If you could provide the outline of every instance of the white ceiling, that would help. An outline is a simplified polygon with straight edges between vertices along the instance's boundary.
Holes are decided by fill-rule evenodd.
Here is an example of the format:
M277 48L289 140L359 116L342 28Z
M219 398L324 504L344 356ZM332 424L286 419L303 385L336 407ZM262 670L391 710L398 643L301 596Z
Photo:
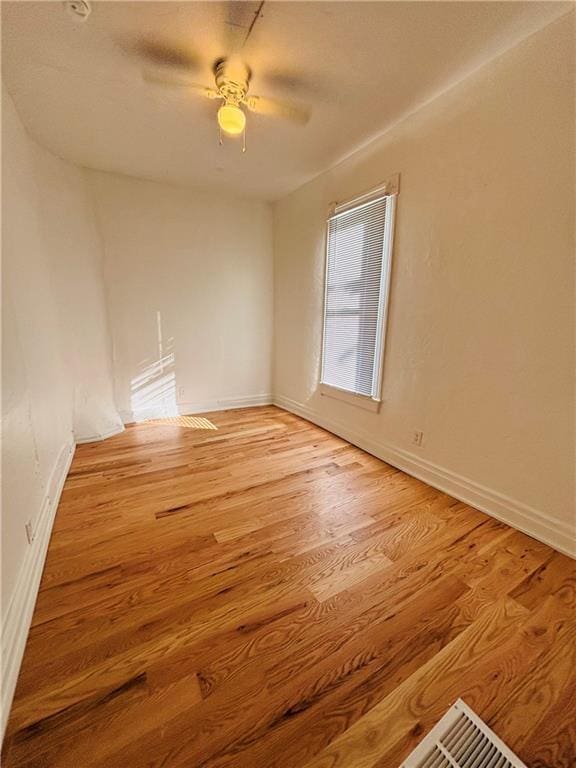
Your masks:
M2 2L2 52L4 80L31 135L57 155L84 166L136 176L269 199L281 197L383 131L401 117L503 51L572 8L572 2L272 2L268 1L241 55L253 70L251 93L287 99L310 107L313 115L305 128L265 116L248 115L247 153L243 156L237 139L218 146L215 114L218 104L186 90L164 89L142 81L142 62L132 49L140 41L152 41L184 50L197 65L194 78L212 86L212 64L241 42L258 6L258 2L93 2L93 13L85 23L77 23L64 11L63 2Z

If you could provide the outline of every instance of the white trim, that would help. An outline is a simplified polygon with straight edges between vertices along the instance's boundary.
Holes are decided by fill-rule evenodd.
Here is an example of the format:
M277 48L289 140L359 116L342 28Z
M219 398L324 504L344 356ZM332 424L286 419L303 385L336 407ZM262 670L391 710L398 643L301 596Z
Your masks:
M26 551L18 576L13 595L9 604L3 621L1 642L2 660L2 681L0 739L3 737L31 622L43 570L54 519L62 491L74 455L75 443L67 443L62 447L48 483L36 529L34 539Z
M75 436L75 440L76 444L81 444L94 442L101 441L108 438L121 433L125 430L124 422L118 426L114 427L111 429L104 433L92 436L79 438Z
M187 401L180 402L176 407L176 413L172 412L172 408L168 409L161 405L136 411L119 411L124 424L128 424L158 418L163 418L169 416L198 414L208 412L271 405L273 401L272 394L261 394L239 397L225 398L213 400L191 402Z
M278 394L274 399L274 404L303 418L339 436L367 452L442 491L543 542L572 558L576 558L576 530L565 522L540 511L520 501L487 487L403 449L374 439L365 433L358 432L337 421L323 416L303 404Z
M328 260L329 238L328 230L330 225L327 222L324 229L324 259L323 282L324 289L323 293L322 316L322 334L320 356L319 384L322 385L324 377L324 364L325 354L326 332L326 312L327 302L328 280Z
M366 395L341 389L328 384L320 383L318 388L321 396L329 397L340 400L354 406L356 406L372 412L379 412L381 401Z
M377 201L385 197L398 195L400 186L400 174L396 173L380 184L353 197L340 202L332 202L329 207L328 221L354 208L359 208Z
M372 393L375 399L380 400L382 392L383 369L390 298L390 291L396 204L397 194L392 194L388 196L383 243L383 262L381 271L380 296L377 328L376 333L377 343L375 349L375 355L373 369Z

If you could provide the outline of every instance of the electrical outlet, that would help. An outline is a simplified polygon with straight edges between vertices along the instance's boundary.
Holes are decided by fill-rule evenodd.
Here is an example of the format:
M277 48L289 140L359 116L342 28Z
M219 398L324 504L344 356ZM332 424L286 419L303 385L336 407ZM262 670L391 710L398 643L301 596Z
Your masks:
M412 435L412 443L413 445L421 447L423 443L423 435L424 435L423 431L417 430L415 430Z
M27 538L29 544L32 544L35 538L35 533L33 527L33 525L31 521L27 521L25 525L26 534Z
M179 386L178 389L178 397L179 401L183 401L185 397L185 387L183 386Z

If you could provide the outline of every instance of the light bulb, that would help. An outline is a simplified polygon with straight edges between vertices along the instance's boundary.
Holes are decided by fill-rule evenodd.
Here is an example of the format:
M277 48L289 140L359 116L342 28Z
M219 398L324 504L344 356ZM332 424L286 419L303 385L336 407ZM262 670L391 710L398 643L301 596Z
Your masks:
M226 103L219 108L217 117L220 128L226 133L230 135L239 135L244 131L246 120L245 115L241 108L234 104Z

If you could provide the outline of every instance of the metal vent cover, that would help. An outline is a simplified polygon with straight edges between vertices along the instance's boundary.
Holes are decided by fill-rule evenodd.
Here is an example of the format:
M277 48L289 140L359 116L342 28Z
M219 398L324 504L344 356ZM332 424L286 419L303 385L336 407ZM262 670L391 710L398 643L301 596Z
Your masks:
M460 698L448 711L399 768L528 768Z

